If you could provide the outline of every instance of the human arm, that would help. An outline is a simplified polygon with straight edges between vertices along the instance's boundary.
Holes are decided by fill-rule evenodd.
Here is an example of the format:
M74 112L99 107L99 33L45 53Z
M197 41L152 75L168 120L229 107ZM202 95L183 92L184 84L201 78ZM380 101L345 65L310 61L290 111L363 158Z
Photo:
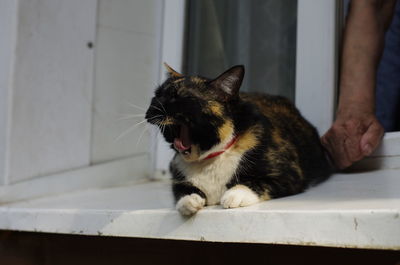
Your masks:
M339 86L340 90L339 101L336 119L332 126L322 138L322 143L330 154L337 168L342 169L347 167L366 156L372 153L379 143L383 134L383 129L375 116L375 93L376 71L383 48L384 34L391 21L396 0L351 0L349 12L346 23L342 50L340 80Z

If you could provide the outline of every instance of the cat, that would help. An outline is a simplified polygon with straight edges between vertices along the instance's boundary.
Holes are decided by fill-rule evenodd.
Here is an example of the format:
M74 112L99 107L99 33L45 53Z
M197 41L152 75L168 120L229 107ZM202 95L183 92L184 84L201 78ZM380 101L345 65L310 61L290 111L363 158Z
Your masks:
M302 117L300 113L290 101L284 97L257 93L240 93L239 91L244 75L244 67L240 65L232 67L213 80L199 76L184 76L165 64L168 72L168 79L157 88L145 116L148 122L158 126L165 139L175 151L175 155L170 164L170 170L172 177L172 188L177 209L182 215L191 216L206 206L220 204L225 208L233 208L247 206L267 200L300 193L310 186L328 178L331 173L331 168L320 142L316 129Z

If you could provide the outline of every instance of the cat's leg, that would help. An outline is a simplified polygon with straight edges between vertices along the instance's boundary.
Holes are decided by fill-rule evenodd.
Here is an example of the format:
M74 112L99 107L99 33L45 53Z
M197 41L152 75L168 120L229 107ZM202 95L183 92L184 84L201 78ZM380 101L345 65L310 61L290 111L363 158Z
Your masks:
M264 200L268 199L264 196L261 196L248 186L243 184L236 184L225 192L221 198L221 205L225 208L232 208L243 207L255 204L263 200Z
M206 202L206 196L201 190L187 182L179 182L173 184L173 191L176 203L176 209L183 215L188 216L192 215L196 213L205 206Z
M176 165L173 160L170 165L170 170L173 180L172 185L172 189L176 204L176 208L182 215L189 216L194 214L205 206L206 202L206 195L198 188L193 185L187 180L185 175L180 171Z
M276 159L270 163L264 172L259 168L258 170L253 172L249 170L245 173L240 173L236 175L232 182L227 185L228 190L224 194L221 199L221 205L225 208L232 208L248 206L253 204L273 198L277 198L295 194L302 192L306 186L305 181L301 173L300 166L292 161L286 161L285 157L284 159Z

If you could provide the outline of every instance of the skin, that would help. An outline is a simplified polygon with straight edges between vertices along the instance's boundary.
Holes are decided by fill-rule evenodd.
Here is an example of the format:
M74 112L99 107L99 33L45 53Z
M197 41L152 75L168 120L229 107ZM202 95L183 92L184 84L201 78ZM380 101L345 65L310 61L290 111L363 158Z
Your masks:
M345 27L341 63L340 81L339 85L340 91L338 108L335 121L331 127L321 139L322 144L330 154L333 161L338 169L343 169L373 152L379 144L384 133L383 128L375 116L375 96L376 70L382 53L384 40L384 33L389 26L392 18L396 0L351 0L350 7Z

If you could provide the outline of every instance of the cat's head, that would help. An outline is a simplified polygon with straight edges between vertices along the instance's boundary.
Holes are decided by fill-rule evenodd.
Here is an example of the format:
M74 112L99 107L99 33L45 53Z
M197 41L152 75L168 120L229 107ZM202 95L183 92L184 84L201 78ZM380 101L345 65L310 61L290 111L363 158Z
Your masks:
M166 141L187 161L197 161L203 159L213 152L223 149L225 145L235 137L234 132L234 126L231 114L233 108L239 97L239 89L243 79L244 73L244 66L235 66L229 69L214 79L209 79L198 76L185 76L178 73L166 64L165 65L168 71L168 79L160 86L156 90L146 114L147 121L158 126Z

